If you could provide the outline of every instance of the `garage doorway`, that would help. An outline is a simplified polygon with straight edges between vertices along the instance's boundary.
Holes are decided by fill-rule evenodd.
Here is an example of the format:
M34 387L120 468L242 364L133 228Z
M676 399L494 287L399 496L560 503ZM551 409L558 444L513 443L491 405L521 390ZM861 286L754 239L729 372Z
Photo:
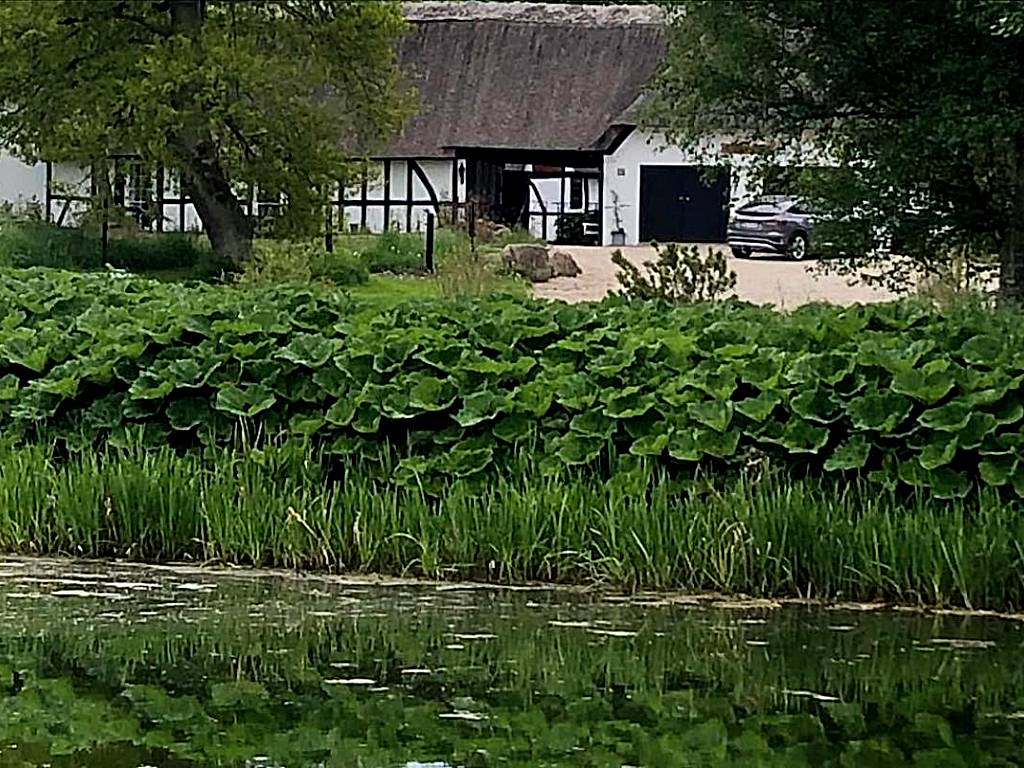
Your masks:
M640 171L640 241L696 243L706 242L719 243L726 240L731 187L728 169L675 165L642 165Z

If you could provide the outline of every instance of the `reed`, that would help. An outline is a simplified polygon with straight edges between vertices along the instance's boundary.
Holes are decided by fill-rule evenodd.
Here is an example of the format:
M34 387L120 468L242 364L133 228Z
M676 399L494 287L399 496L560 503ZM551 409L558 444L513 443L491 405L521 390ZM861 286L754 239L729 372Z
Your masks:
M582 473L546 476L526 453L499 480L451 482L437 494L383 480L389 473L355 462L332 469L301 441L289 440L259 449L216 449L180 455L169 449L113 448L56 462L45 447L0 448L0 548L6 552L128 558L151 561L197 560L330 571L366 571L511 582L606 583L620 588L710 590L771 596L892 600L1007 610L1024 605L1024 515L995 492L982 489L963 500L944 502L862 481L845 485L769 471L711 482L679 481L647 466L613 468L610 480Z

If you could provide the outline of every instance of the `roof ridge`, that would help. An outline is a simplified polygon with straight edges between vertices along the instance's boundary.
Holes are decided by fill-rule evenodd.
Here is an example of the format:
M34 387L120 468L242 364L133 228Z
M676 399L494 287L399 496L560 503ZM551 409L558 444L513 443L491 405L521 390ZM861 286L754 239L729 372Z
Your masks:
M605 26L657 25L664 23L666 17L662 8L653 4L629 4L599 5L579 3L515 2L493 2L489 0L421 0L417 2L406 2L404 8L406 18L413 22L452 22L501 21L509 23L542 24L552 26L583 23Z

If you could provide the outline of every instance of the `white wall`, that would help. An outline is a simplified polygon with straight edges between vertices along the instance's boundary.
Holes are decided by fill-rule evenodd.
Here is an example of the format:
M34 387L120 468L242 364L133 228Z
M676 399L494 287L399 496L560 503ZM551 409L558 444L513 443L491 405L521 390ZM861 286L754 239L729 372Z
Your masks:
M4 152L0 152L0 201L21 205L32 202L43 203L45 199L46 173L44 163L28 164Z
M77 165L66 163L52 163L51 192L55 195L68 195L89 198L91 190L89 169ZM49 215L51 221L59 223L64 226L70 226L76 224L81 216L88 211L88 203L83 200L66 200L58 198L51 199Z
M561 214L563 200L561 186L564 179L556 178L533 178L533 183L548 214ZM583 181L588 186L583 201L592 210L600 207L599 192L600 185L598 178L588 178ZM584 213L584 206L571 206L570 179L565 177L564 212ZM529 230L537 238L543 237L544 228L542 222L543 217L539 215L530 215ZM547 216L547 240L554 241L556 237L556 217ZM536 212L542 210L536 194L531 189L531 211Z
M405 231L409 222L414 232L425 230L428 213L435 212L426 186L415 172L410 172L407 160L395 159L390 162L390 197L392 201L388 215L391 230ZM381 232L384 228L384 161L373 161L368 167L367 200L379 202L366 210L366 229L371 232ZM452 159L430 159L417 161L435 193L442 211L445 203L451 203L452 187ZM345 230L361 226L363 213L358 205L346 205L344 209ZM407 174L412 176L412 199L422 201L413 206L411 221L407 222L407 209L404 203L408 195ZM346 199L358 200L361 196L361 183L356 183L346 188ZM463 180L458 182L460 203L465 201L465 184Z

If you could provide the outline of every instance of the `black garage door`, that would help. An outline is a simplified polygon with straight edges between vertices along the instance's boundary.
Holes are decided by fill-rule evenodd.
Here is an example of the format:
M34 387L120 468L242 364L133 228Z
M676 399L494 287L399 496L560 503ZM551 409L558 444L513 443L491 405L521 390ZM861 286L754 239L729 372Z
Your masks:
M641 165L640 184L640 241L677 242L725 242L730 196L730 182L728 169L713 169L697 166L665 165Z

